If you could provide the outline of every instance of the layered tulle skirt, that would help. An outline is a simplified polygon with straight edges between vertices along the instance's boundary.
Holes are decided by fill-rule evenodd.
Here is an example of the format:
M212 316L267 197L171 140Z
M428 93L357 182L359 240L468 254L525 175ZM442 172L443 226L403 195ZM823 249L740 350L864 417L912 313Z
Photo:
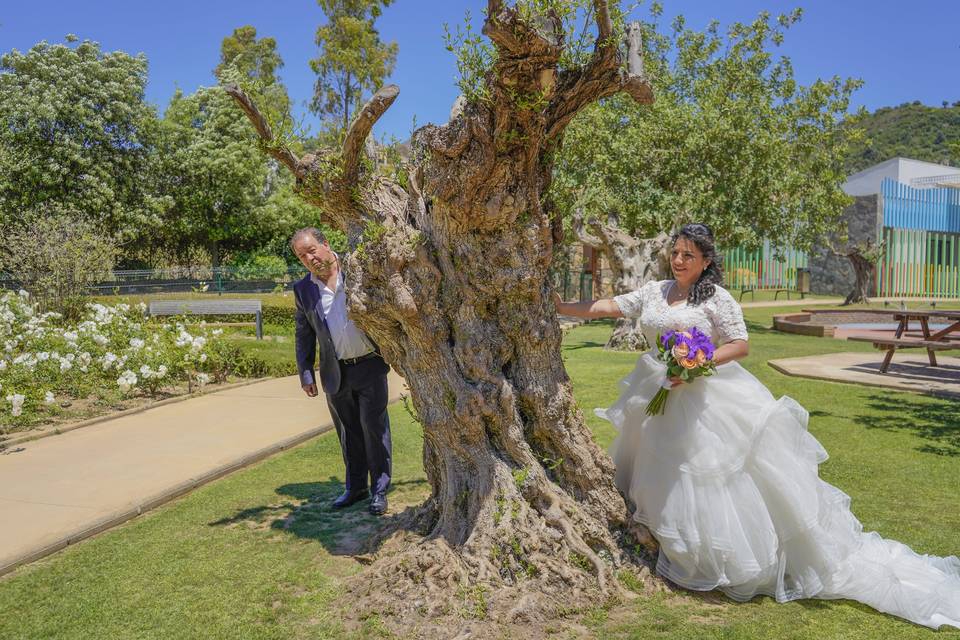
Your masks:
M618 487L636 506L634 517L648 527L661 544L657 571L678 585L697 590L720 589L735 600L747 600L761 593L782 602L804 598L850 598L925 626L960 625L960 559L916 554L905 545L864 531L850 509L850 497L818 477L818 466L828 454L807 429L808 413L788 396L776 400L757 379L735 362L719 367L715 375L671 390L664 415L648 417L644 409L665 379L665 366L648 353L641 356L633 373L622 381L622 395L614 406L596 413L612 422L620 433L611 448Z

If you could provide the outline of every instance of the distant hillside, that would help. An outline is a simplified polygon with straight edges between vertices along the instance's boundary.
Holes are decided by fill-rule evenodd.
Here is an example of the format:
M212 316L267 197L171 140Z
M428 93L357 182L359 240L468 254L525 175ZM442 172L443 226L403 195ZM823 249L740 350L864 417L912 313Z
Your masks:
M899 156L943 164L956 164L957 158L952 158L948 144L960 141L960 100L947 107L943 108L925 106L918 102L908 103L895 107L884 107L864 117L859 124L866 132L866 139L852 151L847 160L848 175L894 157Z

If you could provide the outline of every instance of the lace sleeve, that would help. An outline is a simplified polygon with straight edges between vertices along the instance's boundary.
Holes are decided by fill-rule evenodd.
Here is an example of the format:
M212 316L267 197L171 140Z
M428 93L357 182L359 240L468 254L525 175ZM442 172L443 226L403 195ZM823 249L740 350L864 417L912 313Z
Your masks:
M716 329L720 344L724 344L734 340L748 340L748 335L741 308L739 304L726 290L718 286L714 295L715 302L713 306L712 321Z
M640 316L642 311L643 306L644 288L643 288L624 294L618 295L613 298L624 316L628 318L635 318Z

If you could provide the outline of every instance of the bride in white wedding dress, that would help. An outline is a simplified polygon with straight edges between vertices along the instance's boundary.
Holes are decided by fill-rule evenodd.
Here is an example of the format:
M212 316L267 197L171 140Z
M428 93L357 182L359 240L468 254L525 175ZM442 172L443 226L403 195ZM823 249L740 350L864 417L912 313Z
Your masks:
M659 334L696 326L717 344L715 375L685 383L675 377L663 415L646 416L646 406L665 380L665 365L650 352L640 357L633 372L622 382L622 396L611 408L596 411L620 432L611 449L618 487L636 506L634 518L648 527L660 543L657 571L677 584L695 590L719 589L740 602L764 593L782 602L804 598L849 598L928 627L960 626L960 558L918 555L905 545L864 530L850 510L850 497L818 477L818 466L828 455L807 429L808 412L790 397L775 399L767 388L735 361L747 355L748 336L739 305L719 284L722 280L711 231L703 224L684 225L673 239L671 264L675 279L648 283L639 290L613 298L580 303L557 303L558 313L583 317L639 317L647 342L654 345Z

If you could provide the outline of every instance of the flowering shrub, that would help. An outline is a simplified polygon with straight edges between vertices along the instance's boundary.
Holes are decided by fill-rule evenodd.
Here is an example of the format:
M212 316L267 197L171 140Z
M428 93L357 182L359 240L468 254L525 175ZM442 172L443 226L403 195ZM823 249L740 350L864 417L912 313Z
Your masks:
M208 331L205 327L187 329L185 325L175 321L162 323L145 317L146 306L88 304L79 323L67 323L59 313L41 312L25 291L17 293L7 292L0 296L0 426L29 424L56 413L63 402L79 398L142 394L157 395L163 388L184 383L201 388L213 380L222 381L230 371L229 363L222 362L221 330Z

